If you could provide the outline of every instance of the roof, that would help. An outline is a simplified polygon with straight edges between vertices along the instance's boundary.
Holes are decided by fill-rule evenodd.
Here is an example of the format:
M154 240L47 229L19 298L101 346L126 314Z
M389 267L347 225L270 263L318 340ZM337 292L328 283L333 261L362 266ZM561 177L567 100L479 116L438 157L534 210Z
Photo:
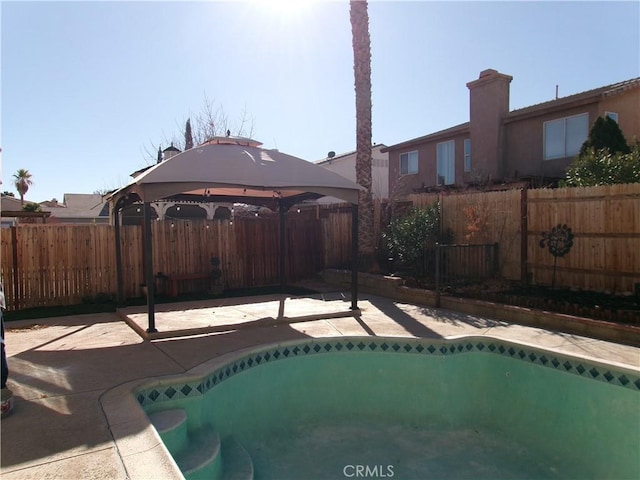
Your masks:
M0 211L4 212L5 211L15 211L22 210L22 205L20 200L21 199L6 195L2 195L0 202ZM27 203L27 201L24 202Z
M407 148L416 145L429 141L432 141L452 136L453 135L465 133L469 131L470 122L466 122L446 129L423 136L408 140L382 149L381 152L386 152L403 148Z
M601 98L616 95L633 88L640 88L640 77L636 78L593 89L564 97L562 97L530 106L510 111L507 118L508 119L537 112L551 108L558 108L577 103L582 101L589 102L596 101Z
M64 202L56 206L48 206L46 210L50 211L52 216L60 218L92 218L109 215L108 209L108 205L100 194L68 194L64 194Z
M30 212L23 210L23 206L20 199L7 195L2 195L0 201L0 216L5 219L12 218L46 218L51 215L49 211ZM24 204L34 203L26 200L25 199Z
M150 168L138 176L128 185L116 191L107 198L112 201L132 202L138 200L148 202L178 195L262 205L279 199L294 203L307 199L330 195L352 203L358 203L358 191L363 189L359 185L335 173L299 158L274 150L260 148L258 142L221 137L214 142L207 143L178 154Z
M348 152L329 158L327 157L323 159L312 162L317 165L322 165L326 163L331 163L337 160L352 156L352 155L357 154L357 150L352 151ZM382 152L382 150L388 147L384 144L373 144L372 147L372 151L376 149Z
M521 116L532 115L546 110L552 108L562 108L580 102L586 103L596 101L601 98L616 95L631 89L640 87L640 77L620 82L552 100L526 107L510 111L505 119L505 122L513 121ZM434 141L439 139L468 131L469 127L469 121L462 124L396 144L390 146L381 150L384 152L406 148L430 141Z

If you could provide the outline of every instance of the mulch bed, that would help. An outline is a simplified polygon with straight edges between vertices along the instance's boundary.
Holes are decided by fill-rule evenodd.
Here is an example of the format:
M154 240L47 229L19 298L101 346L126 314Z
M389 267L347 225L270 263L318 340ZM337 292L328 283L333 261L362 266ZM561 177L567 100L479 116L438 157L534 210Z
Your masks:
M619 295L596 292L558 288L553 289L543 286L524 286L503 281L491 280L480 283L458 285L445 287L443 292L449 295L529 308L624 324L640 325L640 295ZM430 282L419 282L413 279L407 279L407 285L432 289L436 287Z

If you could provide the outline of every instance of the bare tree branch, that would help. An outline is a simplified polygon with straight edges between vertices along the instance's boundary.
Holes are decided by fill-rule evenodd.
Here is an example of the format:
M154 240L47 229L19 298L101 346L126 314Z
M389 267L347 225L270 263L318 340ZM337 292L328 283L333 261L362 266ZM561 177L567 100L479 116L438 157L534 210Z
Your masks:
M183 151L185 150L185 131L187 118L191 120L191 132L194 146L199 145L217 136L225 136L228 130L234 136L242 136L251 138L254 132L254 118L249 115L245 104L236 122L232 122L221 105L216 106L214 102L208 98L205 92L201 110L195 115L189 115L180 122L176 121L176 126L173 132L169 136L164 132L159 142L151 142L143 148L142 155L147 166L155 164L157 160L157 152L159 148L162 150L171 145Z

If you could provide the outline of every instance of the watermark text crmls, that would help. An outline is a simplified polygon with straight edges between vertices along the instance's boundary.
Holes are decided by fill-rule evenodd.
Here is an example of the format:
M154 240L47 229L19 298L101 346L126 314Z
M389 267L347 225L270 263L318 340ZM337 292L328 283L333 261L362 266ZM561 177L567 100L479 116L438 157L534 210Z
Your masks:
M394 465L365 465L357 464L351 465L345 465L343 469L343 475L347 478L390 478L394 477Z

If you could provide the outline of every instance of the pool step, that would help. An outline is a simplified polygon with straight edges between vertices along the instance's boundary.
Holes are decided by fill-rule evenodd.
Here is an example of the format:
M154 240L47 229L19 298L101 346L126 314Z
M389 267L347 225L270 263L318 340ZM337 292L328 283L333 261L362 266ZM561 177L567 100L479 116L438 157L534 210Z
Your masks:
M182 450L188 445L187 426L187 417L186 412L182 409L171 409L150 414L149 418L153 426L155 427L169 452L173 454Z
M223 473L222 480L254 480L254 469L252 460L246 449L233 437L226 437L222 444Z
M220 439L218 433L209 428L203 428L189 435L189 443L187 448L174 457L183 474L187 480L210 479L219 479L222 472L222 463Z

